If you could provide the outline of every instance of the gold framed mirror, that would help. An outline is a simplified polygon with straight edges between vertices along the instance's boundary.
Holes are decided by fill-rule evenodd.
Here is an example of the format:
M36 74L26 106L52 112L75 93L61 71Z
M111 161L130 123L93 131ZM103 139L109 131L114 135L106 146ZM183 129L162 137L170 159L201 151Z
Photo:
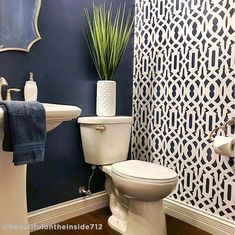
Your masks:
M0 52L5 51L15 50L20 51L29 52L33 44L40 40L41 38L38 28L38 19L41 6L41 0L0 0Z

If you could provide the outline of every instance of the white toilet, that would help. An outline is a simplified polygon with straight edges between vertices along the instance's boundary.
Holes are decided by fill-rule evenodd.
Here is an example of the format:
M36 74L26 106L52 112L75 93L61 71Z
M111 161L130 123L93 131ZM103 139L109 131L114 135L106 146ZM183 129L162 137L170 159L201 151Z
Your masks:
M133 121L132 117L126 116L102 117L95 116L93 117L82 117L77 119L80 125L83 149L86 163L99 166L106 174L105 188L110 198L110 207L112 214L108 221L109 225L115 230L121 234L128 235L167 235L166 229L164 209L162 199L169 195L174 189L177 183L178 178L176 173L172 170L154 163L136 160L127 160L128 150L130 142L131 126Z

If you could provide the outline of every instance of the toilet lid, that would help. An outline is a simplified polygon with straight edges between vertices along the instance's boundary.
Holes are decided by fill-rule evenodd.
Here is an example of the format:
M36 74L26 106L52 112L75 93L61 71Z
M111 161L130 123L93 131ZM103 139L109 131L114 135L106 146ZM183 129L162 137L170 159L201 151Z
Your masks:
M170 169L166 167L153 163L144 161L136 160L129 160L124 162L114 163L112 166L112 172L123 177L127 176L128 178L130 177L148 180L171 180L177 178L177 173Z

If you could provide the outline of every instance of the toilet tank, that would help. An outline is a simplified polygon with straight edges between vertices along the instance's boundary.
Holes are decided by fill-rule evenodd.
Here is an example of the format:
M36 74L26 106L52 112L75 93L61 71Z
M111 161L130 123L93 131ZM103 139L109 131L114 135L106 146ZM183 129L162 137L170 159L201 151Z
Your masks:
M94 165L105 165L126 160L127 158L130 141L131 129L133 118L129 116L125 116L103 117L94 116L92 117L84 117L78 118L78 123L80 123L80 127L84 156L87 163Z

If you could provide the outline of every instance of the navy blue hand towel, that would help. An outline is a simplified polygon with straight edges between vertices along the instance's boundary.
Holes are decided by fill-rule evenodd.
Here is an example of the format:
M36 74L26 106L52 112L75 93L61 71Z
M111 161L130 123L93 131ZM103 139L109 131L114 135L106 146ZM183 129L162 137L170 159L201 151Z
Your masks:
M46 135L46 118L44 106L40 103L36 101L0 101L0 105L4 111L4 131L3 150L6 151L13 152L13 159L14 165L19 165L40 162L44 160L45 147Z

